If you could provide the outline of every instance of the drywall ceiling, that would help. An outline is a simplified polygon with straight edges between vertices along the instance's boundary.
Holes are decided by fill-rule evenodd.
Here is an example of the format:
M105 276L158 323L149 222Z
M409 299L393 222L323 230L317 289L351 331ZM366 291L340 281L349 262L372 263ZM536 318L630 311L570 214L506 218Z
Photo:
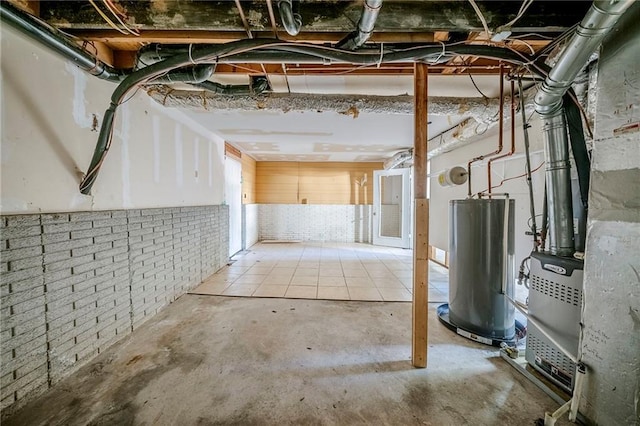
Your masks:
M345 114L345 111L319 112L310 109L306 111L207 111L203 109L199 111L183 110L195 120L247 154L260 161L383 161L399 151L413 147L413 114L377 114L371 113ZM316 76L291 76L287 78L290 90L295 93L326 94L361 94L387 96L413 94L413 79L411 75L393 76ZM499 77L495 75L480 75L472 77L479 88L474 87L468 75L434 75L429 77L429 95L435 97L457 97L462 99L481 96L478 89L488 97L497 97L499 93ZM465 114L429 115L428 136L432 138L456 125L464 119ZM242 75L216 75L215 81L226 84L246 84L249 77ZM287 87L284 78L270 77L275 92L287 92Z

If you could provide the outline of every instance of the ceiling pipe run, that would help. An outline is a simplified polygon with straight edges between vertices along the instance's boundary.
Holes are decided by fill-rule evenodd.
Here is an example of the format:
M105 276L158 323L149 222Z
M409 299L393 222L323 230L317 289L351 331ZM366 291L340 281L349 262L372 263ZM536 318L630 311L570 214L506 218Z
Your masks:
M363 11L357 25L357 31L351 34L344 40L339 43L338 46L346 49L353 50L357 49L360 47L370 38L375 26L379 12L382 6L383 0L364 0Z
M265 76L251 77L251 83L247 85L225 85L210 81L206 81L199 83L193 83L192 85L217 95L228 96L254 96L262 93L269 89L269 82Z
M231 99L217 99L213 96L204 96L199 91L176 88L171 89L160 86L152 86L149 95L166 106L192 109L198 111L252 111L256 110L290 112L294 111L305 112L342 112L349 109L356 109L361 113L404 114L409 115L413 114L413 96L409 95L386 96L372 95L347 95L274 92L257 97L238 97ZM472 118L478 126L477 135L481 134L498 122L499 99L440 97L429 97L430 106L429 114L433 116L461 116ZM533 105L527 97L526 111L533 112ZM206 99L206 105L202 103Z
M542 117L546 170L546 179L548 194L550 230L549 231L550 253L560 256L572 256L575 250L571 183L567 126L563 106L563 96L568 91L576 77L591 55L598 47L622 14L633 4L633 0L597 0L593 4L577 28L575 34L568 43L544 82L534 101L536 111Z
M472 198L472 176L471 167L473 163L480 161L486 158L486 157L496 155L501 153L503 148L503 134L504 112L504 69L501 63L500 69L499 80L499 122L498 145L495 151L475 157L467 163L468 182L468 198ZM492 182L489 178L489 184Z
M332 47L303 43L293 43L270 39L246 39L223 44L189 46L188 51L168 58L131 73L120 83L111 96L111 103L105 114L92 159L87 172L80 184L80 192L89 195L111 144L113 124L116 109L123 101L126 95L138 86L151 84L156 79L178 68L202 64L214 64L226 59L237 62L248 62L246 56L254 53L253 60L259 59L263 50L271 51L272 59L278 59L279 63L300 61L291 61L291 56L306 58L321 64L326 60L355 64L371 65L386 62L424 61L432 58L436 62L448 53L457 55L465 51L476 56L501 59L520 65L527 63L531 58L511 50L490 46L458 45L453 46L441 45L429 45L397 50L380 51L373 53L352 52Z
M383 162L383 166L384 170L389 170L397 167L402 164L413 160L413 148L396 153L394 156L388 159Z
M71 61L77 66L88 73L101 79L113 82L119 82L125 77L127 73L116 69L104 63L79 46L60 31L50 26L44 22L16 8L7 1L2 1L0 4L0 16L3 22L14 28L30 38L50 49L59 55Z
M213 75L214 69L214 65L196 65L198 66L189 67L172 71L154 80L154 83L179 83L177 82L186 83L201 83L206 81Z
M298 13L294 13L293 8L293 0L279 0L278 4L278 8L281 18L282 24L285 29L289 35L296 36L299 32L302 26L302 16Z

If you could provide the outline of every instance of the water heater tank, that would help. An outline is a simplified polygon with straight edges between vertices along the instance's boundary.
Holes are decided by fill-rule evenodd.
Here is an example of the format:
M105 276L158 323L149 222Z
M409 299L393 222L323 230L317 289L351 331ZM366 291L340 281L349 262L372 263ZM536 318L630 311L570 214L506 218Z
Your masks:
M515 201L509 199L508 218L505 211L506 199L492 199L471 199L450 201L450 268L449 313L450 321L458 327L489 339L513 339L515 335L515 315L514 308L509 302L502 291L505 278L505 293L514 298L515 251L514 236ZM507 219L508 226L504 227Z

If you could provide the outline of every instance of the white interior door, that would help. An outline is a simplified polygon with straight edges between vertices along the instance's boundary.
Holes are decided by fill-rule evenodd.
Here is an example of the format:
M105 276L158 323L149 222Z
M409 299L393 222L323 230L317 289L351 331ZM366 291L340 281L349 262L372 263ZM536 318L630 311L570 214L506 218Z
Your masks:
M242 199L241 176L241 162L226 156L225 163L225 200L229 208L229 257L242 250Z
M373 199L373 244L378 245L406 248L412 247L410 239L412 226L411 217L411 193L410 168L374 171Z

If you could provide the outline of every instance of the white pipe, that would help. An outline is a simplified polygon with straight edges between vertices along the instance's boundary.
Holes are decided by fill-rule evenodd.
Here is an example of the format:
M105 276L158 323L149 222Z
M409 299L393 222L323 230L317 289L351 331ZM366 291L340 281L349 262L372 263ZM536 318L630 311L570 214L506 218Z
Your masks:
M584 381L586 377L586 366L582 363L577 365L576 369L574 387L569 415L569 419L571 422L575 422L577 418L578 410L583 388Z
M552 414L547 412L545 414L544 426L555 426L557 420L563 416L569 409L571 404L571 399L564 404L560 407Z

